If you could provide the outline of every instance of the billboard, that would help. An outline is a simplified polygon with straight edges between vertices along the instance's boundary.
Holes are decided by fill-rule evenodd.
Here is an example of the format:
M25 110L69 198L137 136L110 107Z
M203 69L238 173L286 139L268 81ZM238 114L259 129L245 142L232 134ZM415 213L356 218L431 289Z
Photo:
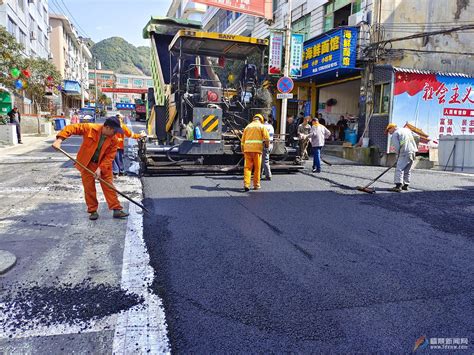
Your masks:
M304 35L295 33L291 35L290 58L290 62L289 75L292 77L302 77L302 57L303 53Z
M302 73L303 77L309 77L315 75L322 74L330 71L342 69L354 69L356 64L356 49L358 34L358 29L354 27L347 27L331 31L308 41L304 45L302 61L303 61Z
M459 76L436 74L425 74L403 71L395 71L395 79L393 97L393 103L392 122L401 127L406 126L422 137L420 152L426 152L430 146L436 146L441 135L474 135L474 78Z
M282 75L282 58L283 48L284 32L271 32L270 37L269 61L268 74L273 75Z
M268 19L273 19L273 0L191 0L194 2L203 4L241 13L244 13L260 17L264 17Z

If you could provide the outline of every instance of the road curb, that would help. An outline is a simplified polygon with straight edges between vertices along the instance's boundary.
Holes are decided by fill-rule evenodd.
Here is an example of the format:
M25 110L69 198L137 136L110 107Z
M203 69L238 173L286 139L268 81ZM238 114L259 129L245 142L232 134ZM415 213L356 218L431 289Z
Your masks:
M9 252L4 250L0 250L0 275L1 275L7 272L15 266L17 259L15 255Z

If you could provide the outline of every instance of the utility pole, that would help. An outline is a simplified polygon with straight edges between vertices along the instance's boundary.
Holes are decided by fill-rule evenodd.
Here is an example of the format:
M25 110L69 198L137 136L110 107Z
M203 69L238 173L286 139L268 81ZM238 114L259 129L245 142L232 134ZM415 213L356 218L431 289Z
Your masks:
M79 66L80 73L81 93L81 107L82 109L85 105L85 100L84 81L83 72L84 68L83 55L83 41L80 37L79 40L80 49Z
M285 29L285 53L284 72L284 76L289 76L290 68L290 58L291 36L292 12L292 0L288 0L288 20ZM282 99L281 113L280 130L280 134L283 135L286 133L286 121L288 102L287 98Z
M98 104L98 81L97 72L98 68L100 71L99 65L100 67L100 63L96 57L95 59L95 107L97 110Z

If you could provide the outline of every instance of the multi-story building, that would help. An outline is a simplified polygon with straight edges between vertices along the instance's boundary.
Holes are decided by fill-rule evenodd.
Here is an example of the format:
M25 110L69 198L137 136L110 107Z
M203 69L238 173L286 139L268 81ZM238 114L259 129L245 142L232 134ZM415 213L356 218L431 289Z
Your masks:
M97 85L99 89L106 88L111 88L115 87L116 83L116 77L114 71L108 70L99 70L91 69L89 72L88 78L90 87L95 87L96 81L96 74L97 76Z
M46 59L49 57L49 37L48 0L38 0L34 1L28 0L5 0L0 2L0 25L4 26L24 47L24 52L25 56L38 57Z
M167 17L179 18L188 20L201 21L203 16L206 12L207 6L202 4L196 3L190 0L173 0L167 13Z
M63 15L55 14L50 14L49 18L51 27L50 44L53 63L61 74L64 79L60 105L58 109L67 114L73 109L80 108L89 97L89 83L88 79L89 71L89 63L92 59L92 55L84 39L79 36L76 30L68 18Z
M48 59L50 55L49 46L49 36L50 30L48 16L48 0L38 0L34 1L28 0L2 0L0 3L0 25L5 27L16 39L24 47L23 54L26 57L36 57ZM18 94L13 96L4 88L0 88L0 93L2 100L10 103L14 101L20 108L22 112L31 113L32 109L31 100ZM12 105L5 105L4 111Z
M116 89L119 89L114 93L113 100L115 102L130 103L134 103L134 99L141 99L141 92L145 92L149 87L153 87L153 81L151 77L145 76L122 74L115 74L116 78ZM132 89L130 90L119 90L121 89Z

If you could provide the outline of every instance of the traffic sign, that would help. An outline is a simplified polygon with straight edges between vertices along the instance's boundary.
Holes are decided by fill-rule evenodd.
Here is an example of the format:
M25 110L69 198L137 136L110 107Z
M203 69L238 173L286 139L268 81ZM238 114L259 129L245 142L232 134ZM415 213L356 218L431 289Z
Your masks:
M291 93L281 93L277 94L277 99L293 99L293 94Z
M284 94L289 93L293 90L294 86L294 84L293 80L289 77L284 76L280 78L277 83L277 88L279 92Z

